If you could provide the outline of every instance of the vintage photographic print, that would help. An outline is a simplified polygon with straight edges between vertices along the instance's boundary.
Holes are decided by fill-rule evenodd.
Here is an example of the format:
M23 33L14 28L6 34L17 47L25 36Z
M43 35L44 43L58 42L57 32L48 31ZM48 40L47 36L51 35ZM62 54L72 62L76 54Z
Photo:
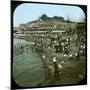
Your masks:
M11 4L11 27L12 47L11 68L11 88L15 89L28 88L48 87L55 86L65 86L70 85L68 86L75 85L86 85L87 83L87 6L83 5L57 4L50 3L32 2L12 1Z

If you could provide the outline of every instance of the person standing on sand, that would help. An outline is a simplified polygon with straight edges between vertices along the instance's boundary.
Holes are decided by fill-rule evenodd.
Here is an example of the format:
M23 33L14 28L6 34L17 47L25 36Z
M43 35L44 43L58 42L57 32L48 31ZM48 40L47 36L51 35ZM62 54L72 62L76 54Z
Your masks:
M56 63L56 57L53 58L54 70L54 80L58 80L59 78L59 72L58 67Z

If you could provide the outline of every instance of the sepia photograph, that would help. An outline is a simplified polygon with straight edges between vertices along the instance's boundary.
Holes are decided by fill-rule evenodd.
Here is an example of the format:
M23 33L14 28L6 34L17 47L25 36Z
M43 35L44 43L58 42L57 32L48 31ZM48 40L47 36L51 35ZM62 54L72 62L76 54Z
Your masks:
M11 70L12 70L11 74L12 88L18 88L20 87L25 88L29 88L46 87L57 86L86 85L87 83L87 11L86 6L82 5L77 5L61 4L41 3L32 2L14 3L14 0L12 6L13 9L11 10L12 14L12 31L11 29L12 35L12 53Z

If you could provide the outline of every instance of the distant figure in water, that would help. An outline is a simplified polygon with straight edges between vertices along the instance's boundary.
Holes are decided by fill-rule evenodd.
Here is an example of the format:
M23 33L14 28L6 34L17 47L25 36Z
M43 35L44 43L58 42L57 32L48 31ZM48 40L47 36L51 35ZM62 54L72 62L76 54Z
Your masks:
M28 51L29 47L28 49L28 44L26 44L26 49L27 53Z
M42 60L44 61L45 60L45 56L46 55L42 54L41 59Z
M22 45L20 48L20 53L23 53L24 49L24 47Z

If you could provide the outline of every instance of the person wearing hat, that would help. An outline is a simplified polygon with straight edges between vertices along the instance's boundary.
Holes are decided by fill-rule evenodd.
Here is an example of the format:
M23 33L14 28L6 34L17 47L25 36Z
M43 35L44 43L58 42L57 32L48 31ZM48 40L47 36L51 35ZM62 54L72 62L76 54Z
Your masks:
M56 63L56 57L53 58L54 70L54 80L58 80L59 78L59 72L58 67Z

